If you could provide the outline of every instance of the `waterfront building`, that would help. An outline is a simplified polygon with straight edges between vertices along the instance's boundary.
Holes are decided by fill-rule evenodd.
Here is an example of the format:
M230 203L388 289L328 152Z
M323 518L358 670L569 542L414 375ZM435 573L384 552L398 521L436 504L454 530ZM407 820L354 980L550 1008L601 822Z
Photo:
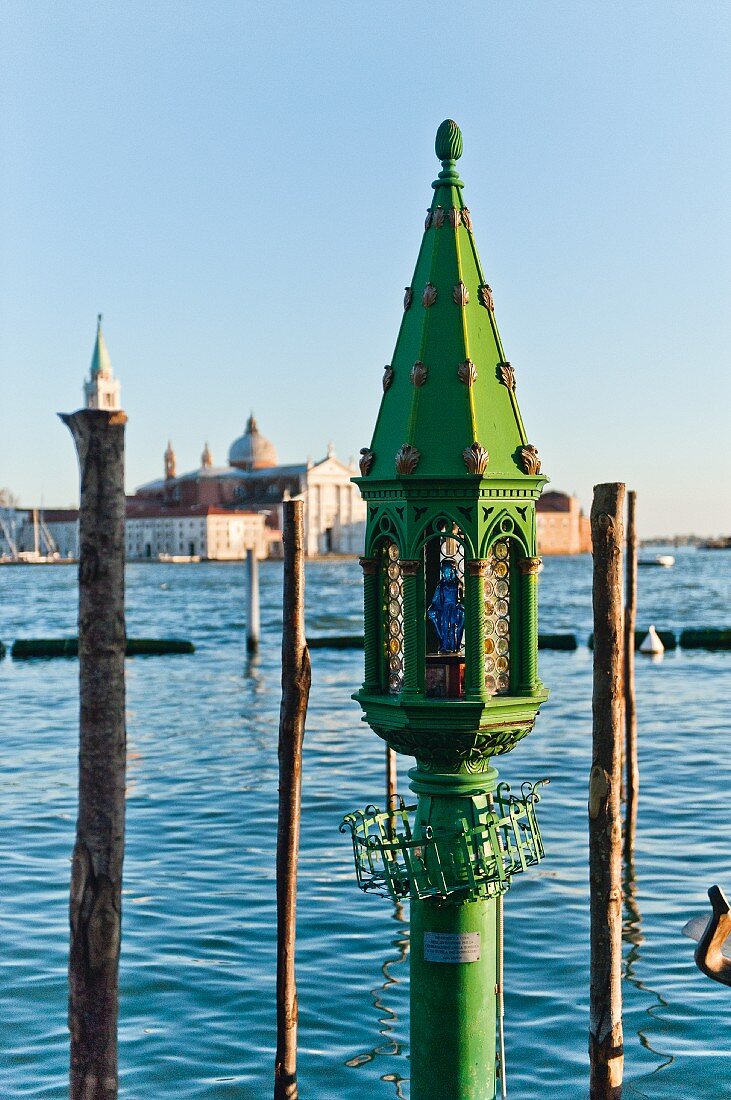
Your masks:
M283 501L299 498L304 501L307 556L358 554L364 538L366 507L351 479L357 472L355 465L338 460L331 443L322 460L280 465L275 445L259 431L254 415L249 416L243 434L230 445L227 465L218 466L206 441L198 468L178 475L176 454L169 439L165 450L163 477L140 486L126 504L125 544L127 560L153 560L179 557L212 560L236 560L244 558L248 549L254 549L259 557L280 557ZM0 556L15 557L20 551L64 557L78 557L78 509L56 509L48 511L12 509L12 518L0 518ZM83 384L84 406L90 409L121 409L121 384L114 376L99 314L89 377Z
M84 382L83 390L84 396L84 408L91 409L116 410L121 409L121 384L119 380L115 379L102 330L102 315L99 313L97 320L97 330L90 371L89 379Z
M208 505L176 506L169 507L139 502L134 498L128 498L125 525L125 550L127 561L192 559L224 561L244 559L248 549L253 549L259 559L269 556L270 544L266 527L266 516L262 513L241 509L227 509Z
M78 509L72 508L58 509L29 509L24 512L24 518L20 529L19 550L30 551L38 547L40 552L66 559L78 557L79 543Z
M344 463L337 457L331 443L322 460L280 465L274 444L260 432L252 414L247 421L244 433L230 445L227 466L216 466L209 447L205 446L198 469L177 476L175 453L169 441L164 457L164 477L138 487L132 500L138 509L144 509L146 502L163 514L177 508L211 507L226 511L241 509L264 514L270 556L280 556L281 550L282 505L288 499L303 499L307 555L354 554L361 548L365 527L366 507L351 479L356 472L354 465Z
M73 559L78 557L78 509L47 509L19 506L14 503L8 507L0 506L0 560L6 560Z
M538 552L542 555L575 554L591 552L591 540L590 519L584 513L577 497L557 491L549 491L543 493L537 502L536 515Z

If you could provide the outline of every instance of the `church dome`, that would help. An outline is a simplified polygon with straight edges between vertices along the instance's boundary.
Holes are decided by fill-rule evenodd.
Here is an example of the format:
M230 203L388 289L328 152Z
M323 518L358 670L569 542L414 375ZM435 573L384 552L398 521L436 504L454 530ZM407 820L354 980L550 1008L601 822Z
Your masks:
M247 421L246 428L244 434L233 442L229 450L228 461L231 466L246 470L265 468L278 465L278 457L274 446L267 438L260 434L258 426L252 414Z

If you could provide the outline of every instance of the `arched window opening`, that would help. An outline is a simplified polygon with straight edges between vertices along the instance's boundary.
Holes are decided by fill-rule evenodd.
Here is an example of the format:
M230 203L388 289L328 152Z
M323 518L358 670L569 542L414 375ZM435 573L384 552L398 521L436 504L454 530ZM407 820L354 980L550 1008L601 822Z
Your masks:
M384 660L386 671L385 680L389 694L398 694L402 691L404 679L404 626L403 581L398 544L390 540L386 540L381 547L382 563L381 575L382 579L381 594L382 612L381 621L385 624L384 651Z
M426 650L425 691L427 696L435 698L461 698L464 694L465 665L464 548L459 527L443 522L437 525L439 535L428 540L424 548L425 610Z
M485 686L490 695L508 694L510 689L510 664L511 660L510 633L511 557L509 539L501 538L492 545L488 553L488 567L484 582L484 654Z

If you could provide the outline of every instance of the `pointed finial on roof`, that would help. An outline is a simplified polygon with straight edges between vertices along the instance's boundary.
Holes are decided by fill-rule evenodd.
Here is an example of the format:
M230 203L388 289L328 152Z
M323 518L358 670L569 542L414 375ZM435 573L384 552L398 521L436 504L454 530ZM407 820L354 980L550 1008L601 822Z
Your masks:
M335 457L335 449L333 441L329 441L327 447L327 458L331 458Z
M401 482L405 477L418 481L426 478L497 481L501 479L532 478L542 480L538 456L529 445L515 395L515 373L506 358L494 316L493 302L474 240L471 215L464 205L456 165L464 147L458 124L448 118L439 126L434 147L443 167L435 188L395 350L384 383L380 411L370 445L361 449L361 476L372 481Z
M461 130L454 120L447 119L442 122L437 131L435 143L435 149L437 157L442 163L442 171L432 186L436 188L443 186L451 186L462 187L463 185L456 168L456 161L462 156L463 148L463 142Z
M103 377L112 377L111 364L101 327L103 316L100 312L97 317L97 331L91 366L91 375L92 379L101 373Z
M203 452L201 456L201 464L202 468L210 468L213 464L213 458L207 441L206 441Z

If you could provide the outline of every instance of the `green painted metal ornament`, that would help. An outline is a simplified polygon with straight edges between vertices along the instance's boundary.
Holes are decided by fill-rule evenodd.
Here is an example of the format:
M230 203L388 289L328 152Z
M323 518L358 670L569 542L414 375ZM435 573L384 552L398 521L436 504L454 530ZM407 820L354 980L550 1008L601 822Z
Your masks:
M519 797L500 784L491 759L509 751L530 731L547 694L537 670L537 574L535 505L545 482L537 449L527 437L516 398L515 371L505 356L495 318L493 296L480 262L456 164L462 153L462 133L455 122L446 119L437 132L435 147L441 165L411 285L406 289L403 317L391 363L385 368L380 409L370 445L361 450L359 486L367 507L364 571L365 679L357 696L367 722L395 751L415 757L417 766L409 774L418 803L348 815L343 825L351 831L359 885L412 901L412 1100L487 1100L495 1095L495 961L501 897L513 877L544 856L536 817L537 787L525 784ZM445 1013L452 1012L455 1035L445 1038ZM473 1009L481 1020L475 1031Z
M397 751L415 755L423 765L458 769L510 750L530 729L546 692L537 676L535 503L545 482L538 453L527 437L517 403L514 368L506 360L494 315L492 295L484 276L455 165L462 151L461 131L449 119L439 127L435 148L445 167L433 186L435 192L412 283L415 293L404 315L391 365L385 369L381 407L370 447L362 449L359 485L368 508L364 569L366 573L365 637L366 678L358 697L370 725ZM438 641L438 624L429 611L445 559L452 559L462 593L463 640L448 655Z

